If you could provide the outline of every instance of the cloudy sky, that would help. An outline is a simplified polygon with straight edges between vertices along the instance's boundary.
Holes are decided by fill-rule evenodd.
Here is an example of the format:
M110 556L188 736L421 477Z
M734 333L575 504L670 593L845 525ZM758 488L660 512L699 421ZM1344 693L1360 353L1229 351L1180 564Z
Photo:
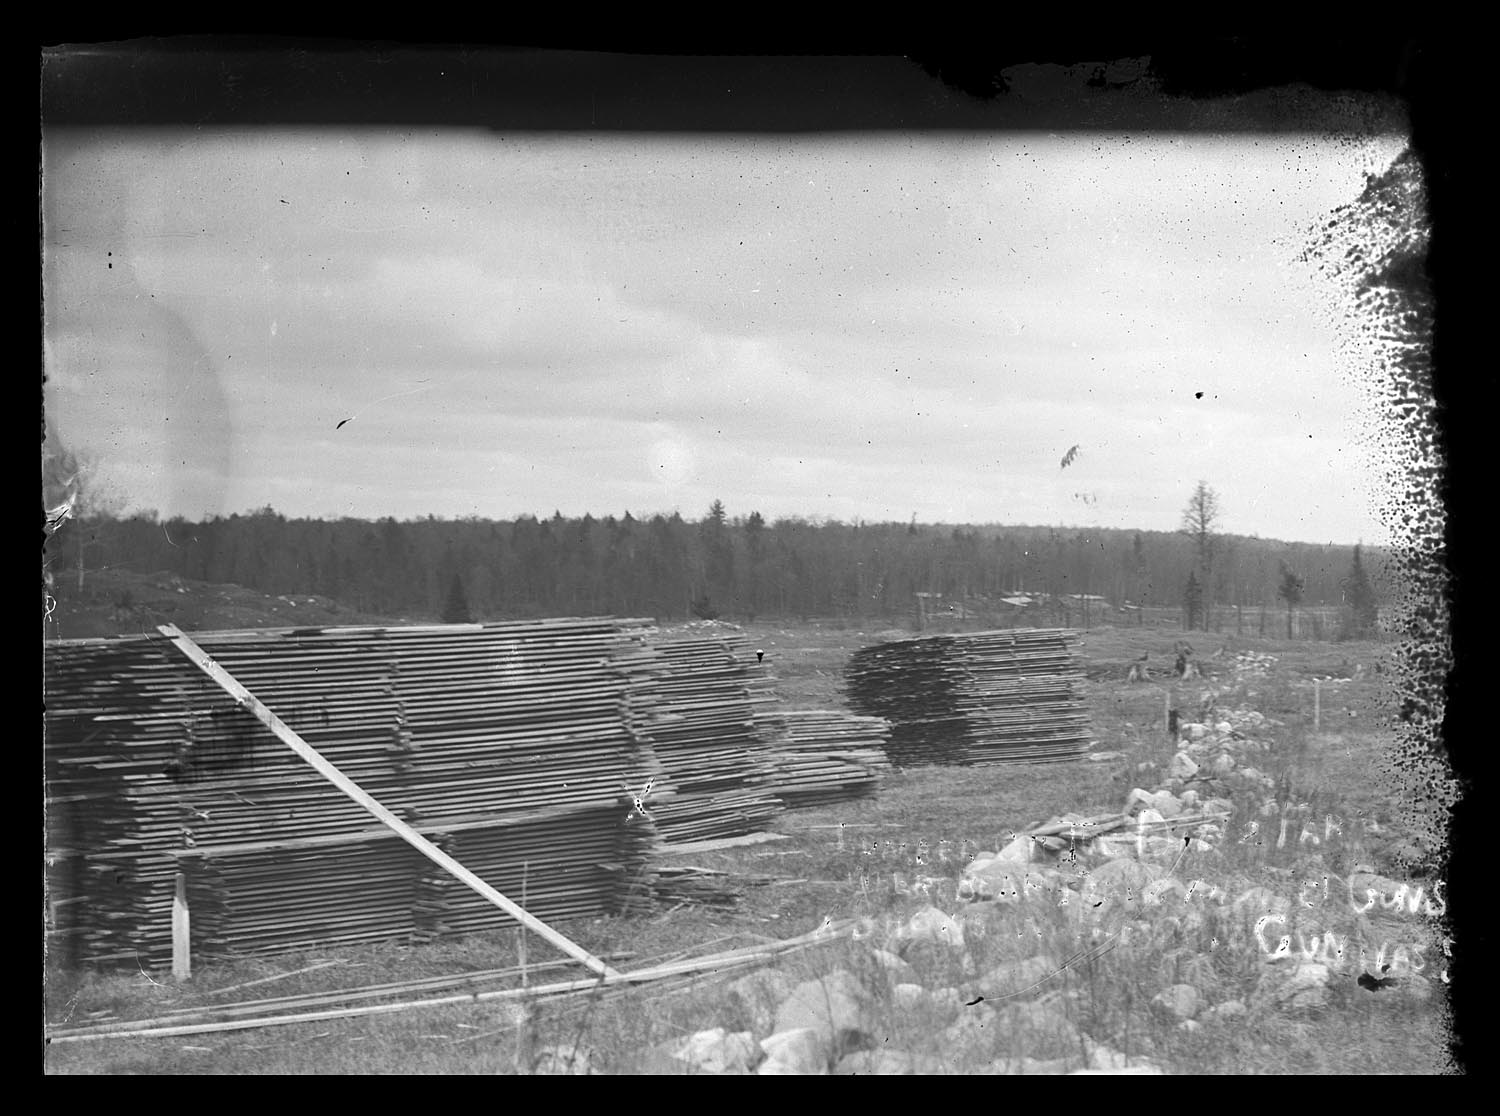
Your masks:
M495 134L466 130L259 129L54 130L44 138L46 407L57 432L129 506L197 517L271 505L288 516L498 516L673 511L697 519L717 497L731 514L1174 529L1197 479L1219 491L1225 531L1297 540L1380 543L1389 536L1373 512L1371 395L1339 347L1349 312L1297 257L1319 225L1401 150L1402 138L1007 133L752 135Z

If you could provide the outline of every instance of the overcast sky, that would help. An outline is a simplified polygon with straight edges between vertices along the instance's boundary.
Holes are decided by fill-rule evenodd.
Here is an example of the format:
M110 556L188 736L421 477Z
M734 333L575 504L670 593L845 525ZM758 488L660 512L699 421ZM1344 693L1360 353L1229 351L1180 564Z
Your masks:
M57 430L132 507L200 517L271 505L286 515L378 517L703 513L717 497L731 514L1174 529L1199 478L1220 493L1224 531L1299 540L1380 543L1390 536L1374 514L1370 396L1337 346L1349 312L1297 257L1320 225L1401 151L1402 138L1004 133L761 137L259 129L53 132L44 137L46 405Z

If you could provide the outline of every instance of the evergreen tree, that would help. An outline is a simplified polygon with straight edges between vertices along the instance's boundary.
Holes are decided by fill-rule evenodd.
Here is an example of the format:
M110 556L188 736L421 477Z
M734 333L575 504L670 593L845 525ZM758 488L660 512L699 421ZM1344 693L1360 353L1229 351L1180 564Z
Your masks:
M1360 545L1356 545L1353 552L1351 567L1344 584L1344 599L1346 610L1343 634L1348 638L1361 638L1370 636L1376 629L1378 612L1374 588L1363 565Z
M472 623L474 618L471 612L460 574L455 573L452 578L443 609L442 618L445 623Z
M1293 639L1293 616L1296 606L1301 602L1304 591L1304 579L1285 562L1281 562L1281 578L1277 590L1277 596L1287 603L1287 640Z

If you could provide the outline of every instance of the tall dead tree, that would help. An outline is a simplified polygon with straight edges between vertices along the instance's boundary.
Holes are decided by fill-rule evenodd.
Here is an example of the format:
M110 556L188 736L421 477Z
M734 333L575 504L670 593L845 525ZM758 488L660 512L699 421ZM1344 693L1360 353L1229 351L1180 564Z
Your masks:
M1221 516L1218 495L1200 479L1183 513L1180 531L1191 539L1193 543L1203 598L1201 612L1203 630L1209 630L1214 603L1212 574L1220 543L1217 529Z

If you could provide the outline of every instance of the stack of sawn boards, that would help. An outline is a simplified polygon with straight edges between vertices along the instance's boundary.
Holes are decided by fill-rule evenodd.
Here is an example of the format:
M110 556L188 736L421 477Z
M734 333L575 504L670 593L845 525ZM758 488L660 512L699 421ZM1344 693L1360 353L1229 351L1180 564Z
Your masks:
M768 672L738 635L701 635L665 632L648 633L652 670L635 691L646 712L639 730L661 768L642 802L666 844L680 844L736 836L762 829L785 808L775 786L775 760L763 715L775 699Z
M886 753L891 727L883 718L850 714L833 710L791 710L766 714L764 719L774 744L776 761L776 791L790 807L808 807L877 794L881 779L892 770Z
M606 913L630 902L651 852L674 827L657 828L632 807L641 789L653 784L652 805L679 792L692 803L677 821L694 831L749 833L766 813L709 794L693 779L665 780L658 749L686 773L696 771L700 746L714 787L729 782L723 748L751 719L749 672L724 662L707 699L691 700L681 674L699 670L682 653L649 644L645 621L560 619L512 624L195 633L201 647L343 773L485 881L545 921ZM67 960L160 963L170 957L170 919L176 875L186 877L194 955L460 933L508 924L510 918L417 852L316 773L163 637L54 643L46 648L49 885L56 953Z
M887 752L894 764L978 764L1066 760L1082 756L1089 747L1089 725L1084 696L1084 678L1078 633L1068 630L1018 629L919 637L864 647L851 654L846 677L849 704L856 712L885 718L892 724Z

